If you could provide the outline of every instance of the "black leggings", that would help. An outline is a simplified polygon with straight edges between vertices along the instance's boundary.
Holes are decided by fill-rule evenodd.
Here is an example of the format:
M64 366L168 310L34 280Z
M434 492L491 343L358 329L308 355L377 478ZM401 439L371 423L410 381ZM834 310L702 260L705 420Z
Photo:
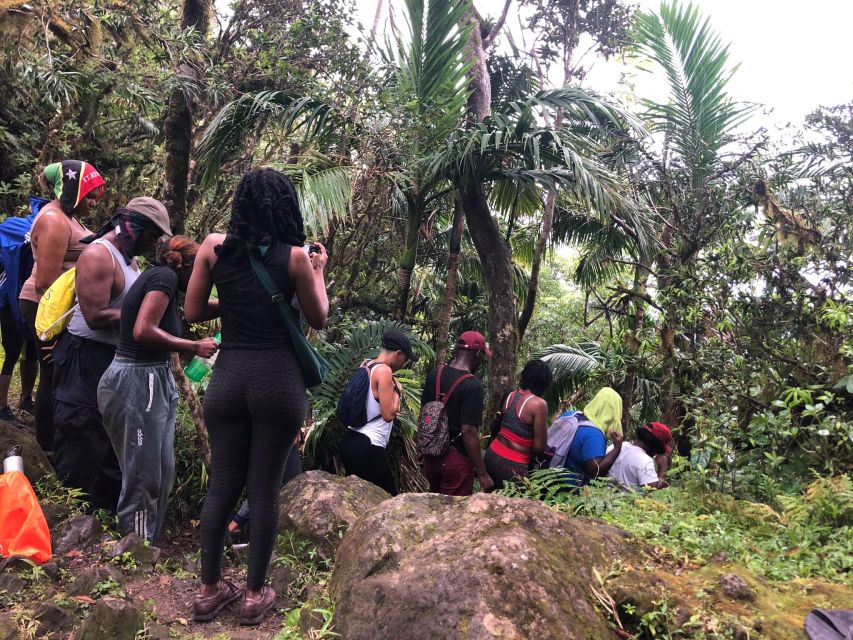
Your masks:
M34 401L35 413L36 435L38 443L44 451L53 451L54 432L53 379L53 373L54 369L53 362L45 362L43 347L47 345L55 344L55 340L50 342L44 343L36 339L39 367L39 382ZM19 300L20 312L35 336L35 321L38 307L38 303L21 299Z
M29 361L35 361L37 357L35 339L25 339L21 334L21 330L14 318L11 307L7 304L0 311L0 336L4 353L2 369L0 375L11 376L13 372L25 343L26 347L25 357Z
M377 485L393 496L398 493L385 448L373 445L367 436L352 429L347 428L341 449L341 458L347 475L353 475Z
M248 590L257 591L263 586L275 541L279 509L278 498L285 462L306 415L307 395L300 367L290 347L261 349L224 349L219 355L203 401L204 414L210 439L212 457L210 485L201 516L201 577L204 584L215 584L220 578L224 537L230 517L245 485L251 507L252 522L249 533Z

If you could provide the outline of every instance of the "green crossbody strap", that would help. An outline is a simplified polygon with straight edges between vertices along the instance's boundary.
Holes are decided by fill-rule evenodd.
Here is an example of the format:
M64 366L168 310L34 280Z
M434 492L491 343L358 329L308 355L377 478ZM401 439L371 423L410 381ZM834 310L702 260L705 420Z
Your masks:
M329 373L330 367L328 363L306 337L299 322L296 310L279 290L267 268L252 252L247 245L246 248L252 268L261 284L273 302L277 305L281 317L290 335L296 354L301 366L306 385L309 388L319 385ZM261 245L260 251L263 257L269 249L269 245Z

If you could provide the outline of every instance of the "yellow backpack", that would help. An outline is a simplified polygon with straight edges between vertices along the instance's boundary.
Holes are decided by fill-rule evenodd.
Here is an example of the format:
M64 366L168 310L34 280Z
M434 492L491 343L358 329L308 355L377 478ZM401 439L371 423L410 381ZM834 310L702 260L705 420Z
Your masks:
M66 328L76 307L76 268L71 268L57 278L51 286L45 291L39 303L35 322L36 334L43 343L49 341L60 335Z

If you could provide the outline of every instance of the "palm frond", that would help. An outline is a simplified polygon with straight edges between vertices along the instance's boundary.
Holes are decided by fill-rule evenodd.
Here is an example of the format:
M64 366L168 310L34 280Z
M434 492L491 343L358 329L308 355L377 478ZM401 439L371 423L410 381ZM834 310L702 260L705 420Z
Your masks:
M314 139L321 143L342 128L343 120L336 108L327 102L304 96L295 97L282 91L263 91L258 93L246 94L226 104L216 115L203 133L197 152L197 161L199 181L202 186L209 186L215 181L222 163L239 148L252 131L272 119L288 134L301 129L304 139Z
M296 187L307 232L316 236L326 235L330 221L347 219L352 197L352 183L349 168L337 165L333 159L319 153L298 157L296 162L287 164L271 163L272 166L286 173L293 181Z
M469 7L469 0L405 0L405 16L409 32L409 39L399 38L397 45L397 68L401 92L412 96L419 119L429 118L431 127L439 139L456 126L463 113L468 94L466 78L470 65L463 56L468 40L469 28L460 26L464 24L463 16Z
M734 102L726 91L727 84L736 68L729 65L729 50L712 28L708 19L703 19L696 4L670 0L661 3L659 13L641 12L637 14L633 36L637 51L652 60L664 70L669 86L669 102L665 104L645 101L649 116L655 129L666 132L671 145L691 172L695 189L712 173L719 149L727 142L727 135L748 117L751 110Z
M588 378L590 374L601 367L604 360L598 344L593 342L579 342L573 345L560 344L548 346L534 356L548 363L555 381L546 396L550 410L556 410L561 399L573 391Z

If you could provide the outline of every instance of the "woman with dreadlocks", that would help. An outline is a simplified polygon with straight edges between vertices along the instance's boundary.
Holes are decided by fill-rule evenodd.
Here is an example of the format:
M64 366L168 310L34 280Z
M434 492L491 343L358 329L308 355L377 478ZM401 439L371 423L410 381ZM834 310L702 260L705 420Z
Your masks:
M260 168L244 174L235 192L230 223L226 234L212 234L205 239L196 258L185 301L185 316L190 323L221 316L221 350L204 398L203 408L212 452L211 482L201 515L201 585L192 605L195 621L210 621L226 606L243 596L239 620L246 625L259 624L275 603L276 593L264 584L276 534L279 490L285 462L306 414L307 396L302 371L278 308L259 281L251 265L250 255L262 262L287 301L295 294L310 327L323 328L329 311L323 271L328 255L320 243L311 255L301 249L306 237L296 192L290 179L274 169ZM252 508L247 584L245 593L221 575L222 552L227 523L245 485ZM213 285L217 287L218 301L209 301Z

